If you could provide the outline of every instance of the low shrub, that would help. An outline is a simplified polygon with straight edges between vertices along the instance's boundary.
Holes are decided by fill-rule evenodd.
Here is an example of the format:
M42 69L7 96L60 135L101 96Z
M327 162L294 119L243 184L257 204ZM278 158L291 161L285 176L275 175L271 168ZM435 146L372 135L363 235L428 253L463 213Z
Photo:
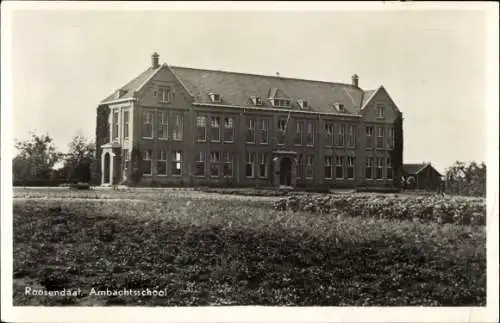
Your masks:
M322 196L307 194L305 195L295 195L283 198L274 203L274 209L279 210L284 210L328 213L332 212L344 214L348 216L356 216L408 220L416 220L465 225L486 225L486 204L484 199L477 199L441 196L386 195L382 194L375 195L363 194L333 194Z

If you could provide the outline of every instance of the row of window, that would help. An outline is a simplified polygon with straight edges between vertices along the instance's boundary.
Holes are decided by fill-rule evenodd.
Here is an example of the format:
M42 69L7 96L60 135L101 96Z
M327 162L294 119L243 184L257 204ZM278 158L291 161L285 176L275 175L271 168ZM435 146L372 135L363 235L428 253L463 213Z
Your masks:
M221 141L221 137L224 142L234 142L235 117L225 117L221 127L221 117L215 116L198 115L196 119L196 140L203 143L208 137L212 141L217 142ZM183 114L174 114L173 132L169 135L168 122L168 113L164 111L157 112L156 136L154 136L153 117L155 112L149 111L144 111L142 132L143 138L155 138L168 140L171 134L173 140L183 141ZM325 146L343 146L354 147L356 143L356 125L335 124L326 120L324 126ZM255 143L258 138L258 143L265 144L269 143L269 119L246 118L246 143ZM312 120L296 120L296 132L294 138L294 145L314 146L314 126ZM288 119L278 119L277 145L285 144ZM119 112L114 110L112 122L112 137L115 141L119 135ZM384 137L385 127L377 127L377 137L375 142L377 149L386 146ZM373 134L374 126L366 126L366 148L373 148L374 144ZM129 135L129 111L125 110L123 114L123 138L127 139ZM394 148L394 127L389 127L387 142L389 148Z
M212 151L207 154L206 152L197 152L194 164L194 175L198 177L206 177L208 164L208 174L212 177L218 177L222 174L225 177L233 177L234 154L231 152ZM325 179L331 179L335 176L336 179L355 179L355 156L335 156L335 164L332 156L324 156L324 173ZM245 173L247 178L268 178L269 160L269 153L247 153L245 163ZM366 179L380 179L384 178L391 179L393 175L391 159L367 157L365 175ZM145 150L142 163L144 175L152 175L153 161L156 166L156 174L166 176L168 159L166 150L157 150L154 157L151 150ZM314 175L314 155L299 155L297 166L297 178L301 178L312 179ZM171 175L178 176L182 175L183 159L183 155L182 151L172 150ZM129 167L130 158L128 150L123 151L124 168L125 172ZM382 170L386 168L385 174Z
M208 136L211 141L216 142L221 141L221 117L217 116L210 116L209 118L205 115L198 115L196 118L196 133L195 137L197 142L206 142ZM223 121L223 125L222 140L225 142L234 142L234 117L225 117ZM207 134L207 130L209 130L209 137Z

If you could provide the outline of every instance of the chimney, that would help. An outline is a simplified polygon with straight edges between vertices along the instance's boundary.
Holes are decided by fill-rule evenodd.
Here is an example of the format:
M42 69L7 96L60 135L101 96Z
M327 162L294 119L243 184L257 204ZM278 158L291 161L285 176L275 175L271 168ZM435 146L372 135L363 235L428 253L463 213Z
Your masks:
M159 66L159 54L155 52L155 53L152 54L152 68L158 68Z
M352 77L352 85L356 87L359 87L359 76L356 74L355 73Z

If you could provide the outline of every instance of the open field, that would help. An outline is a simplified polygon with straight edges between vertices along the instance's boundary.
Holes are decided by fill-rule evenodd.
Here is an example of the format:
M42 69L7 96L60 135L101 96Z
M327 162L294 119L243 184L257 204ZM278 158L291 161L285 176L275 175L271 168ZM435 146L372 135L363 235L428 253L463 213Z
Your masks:
M486 303L486 228L482 225L462 225L387 219L374 216L350 217L334 213L278 211L272 207L279 197L242 196L204 193L187 190L149 189L78 191L41 188L39 189L14 189L14 305L106 305L179 306L200 305L379 306L414 305L437 306L478 306ZM167 291L166 297L114 297L85 295L93 287L97 289L147 288ZM80 298L26 296L23 289L27 286L44 289L81 288L84 293Z

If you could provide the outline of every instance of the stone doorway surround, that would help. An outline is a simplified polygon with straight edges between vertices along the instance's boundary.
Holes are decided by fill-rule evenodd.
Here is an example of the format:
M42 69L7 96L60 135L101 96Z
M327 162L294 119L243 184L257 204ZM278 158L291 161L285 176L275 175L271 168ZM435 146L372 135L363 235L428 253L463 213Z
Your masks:
M272 171L273 175L272 182L274 187L278 188L284 186L281 180L288 176L289 176L289 187L294 188L296 185L296 176L297 156L297 152L293 151L283 150L276 150L272 152ZM289 161L289 169L285 170L281 169L282 165L286 165ZM282 171L289 172L289 174L282 174ZM288 159L288 162L284 160L284 159Z
M108 143L101 146L102 150L101 157L101 185L117 185L121 178L122 169L121 156L121 145L118 143Z

